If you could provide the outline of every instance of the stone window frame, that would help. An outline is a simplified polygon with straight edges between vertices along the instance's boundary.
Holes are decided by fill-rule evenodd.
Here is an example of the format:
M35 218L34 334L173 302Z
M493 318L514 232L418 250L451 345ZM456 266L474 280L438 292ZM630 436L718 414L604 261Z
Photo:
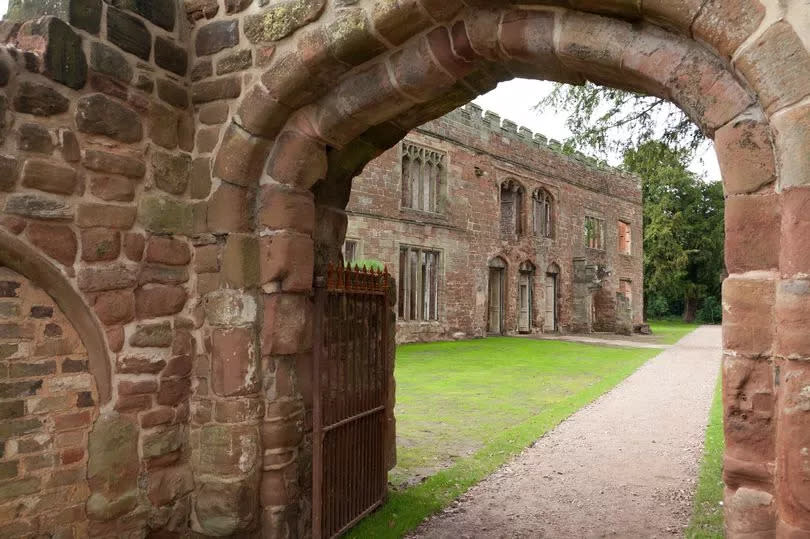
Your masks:
M356 260L363 260L363 243L361 239L347 236L344 240L344 242L341 248L341 252L343 256L344 264L347 264ZM347 244L352 243L354 244L354 256L352 260L348 260L346 256L347 252Z
M587 249L603 252L606 251L606 225L607 221L604 215L598 212L586 210L583 219L583 224L582 228L583 234L584 244ZM596 245L592 242L588 232L588 226L589 220L598 223L596 228L598 235Z
M632 256L633 254L634 241L633 224L631 219L623 217L619 217L617 220L617 252L622 255L627 256ZM620 230L621 224L626 225L626 231L629 235L629 239L627 243L627 250L622 250L621 236Z
M443 293L445 282L444 274L445 266L445 250L442 248L403 242L397 243L397 264L398 262L397 283L398 289L396 310L398 323L413 324L433 324L440 323L444 318L444 312ZM406 288L410 286L410 280L403 277L403 270L402 253L405 248L410 252L415 250L420 253L434 253L438 255L438 266L436 270L436 304L435 309L436 317L429 319L420 318L414 319L404 318L401 308L402 304L402 300L406 295Z
M498 203L498 220L499 232L501 239L518 239L524 237L527 231L526 220L526 196L527 190L523 182L519 181L516 177L509 175L499 180L497 197ZM505 185L513 191L519 193L519 198L517 202L514 206L516 213L513 217L513 221L514 227L510 233L505 231L503 225L503 215L502 195Z
M398 171L399 199L400 212L411 212L434 217L442 217L446 215L447 207L449 170L451 165L450 153L444 149L428 144L405 138L397 145L398 150L397 157L398 166L396 170ZM435 211L412 207L405 203L405 186L404 161L406 157L406 146L408 146L440 156L442 164L435 195Z
M550 189L542 185L535 188L532 193L531 202L532 226L532 231L535 236L542 238L554 239L556 234L556 225L557 201ZM543 200L547 202L547 207L548 215L545 215L545 228L542 232L538 229L537 216L537 206L539 202L541 207L545 205L537 198L540 193L544 195Z

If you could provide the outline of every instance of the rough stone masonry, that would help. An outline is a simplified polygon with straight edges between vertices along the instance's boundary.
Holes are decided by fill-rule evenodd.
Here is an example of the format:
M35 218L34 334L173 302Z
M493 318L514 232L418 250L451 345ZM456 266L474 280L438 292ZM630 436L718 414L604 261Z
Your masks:
M310 379L313 276L341 256L352 177L411 131L517 75L579 84L586 80L667 98L682 108L716 144L726 186L727 267L730 275L724 286L725 509L728 537L806 537L810 532L810 248L810 6L799 0L534 0L528 8L507 0L40 0L14 0L0 30L0 261L0 526L5 537L305 537L310 535Z

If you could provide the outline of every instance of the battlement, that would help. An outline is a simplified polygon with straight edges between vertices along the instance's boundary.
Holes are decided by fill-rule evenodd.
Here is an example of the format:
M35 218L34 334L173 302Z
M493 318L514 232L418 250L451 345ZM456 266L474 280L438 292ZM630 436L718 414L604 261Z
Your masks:
M592 169L610 173L636 182L640 188L641 180L638 176L609 165L595 158L576 151L572 153L564 153L562 142L526 128L509 119L503 118L495 112L484 109L472 102L445 115L445 119L465 125L472 128L502 136L534 148L542 148L557 154L578 164Z

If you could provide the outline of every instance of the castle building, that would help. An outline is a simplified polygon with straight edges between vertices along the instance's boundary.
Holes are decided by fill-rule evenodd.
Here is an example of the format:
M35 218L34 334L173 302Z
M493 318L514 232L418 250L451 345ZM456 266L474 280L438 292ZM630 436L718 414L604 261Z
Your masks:
M643 318L642 196L640 178L602 165L580 154L565 155L558 141L550 140L471 104L413 130L403 141L370 163L354 181L344 255L346 262L374 259L384 263L398 282L398 342L409 342L511 334L616 332L629 333Z

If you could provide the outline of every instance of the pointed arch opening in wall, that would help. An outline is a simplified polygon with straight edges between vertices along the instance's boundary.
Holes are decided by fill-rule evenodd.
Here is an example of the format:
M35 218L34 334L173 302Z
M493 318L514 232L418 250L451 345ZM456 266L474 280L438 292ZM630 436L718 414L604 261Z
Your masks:
M714 138L726 188L726 261L730 276L724 288L724 348L738 353L726 355L725 365L749 382L743 392L726 380L727 412L738 424L726 426L726 475L739 482L726 489L726 508L740 507L753 494L767 500L768 510L753 530L744 510L728 513L729 529L769 534L779 527L783 534L810 533L810 506L796 502L807 498L805 475L788 471L802 469L801 444L775 437L776 427L797 430L804 418L781 407L785 400L795 398L801 384L776 390L763 383L762 408L774 411L774 420L766 425L756 416L744 413L744 395L762 380L773 380L778 364L756 360L780 349L780 357L810 355L805 338L806 306L795 308L776 332L772 327L779 311L805 300L806 288L782 280L808 274L806 216L800 210L810 198L806 170L807 130L801 128L808 116L810 56L802 39L804 11L797 7L783 17L766 17L771 9L756 1L742 2L748 9L738 18L740 3L604 0L600 2L534 1L528 10L505 0L487 2L486 10L466 3L426 2L419 3L435 16L430 24L409 26L396 40L402 45L387 51L370 23L356 37L328 43L343 62L336 71L332 55L311 55L308 63L287 77L278 74L300 53L292 46L285 55L278 52L262 83L245 92L239 112L242 126L256 136L274 140L272 146L260 140L251 147L270 147L266 170L274 181L306 190L314 187L319 214L316 250L335 252L331 233L345 223L344 207L354 178L370 160L397 144L410 130L488 92L495 83L517 76L577 84L587 81L668 99L683 109L708 137ZM220 144L219 158L242 142L243 132L234 127ZM396 20L401 8L395 3L379 12L378 21ZM810 367L799 362L789 363L797 376L810 376ZM281 328L272 330L265 339L284 339ZM259 107L255 95L268 96ZM561 4L582 6L578 11Z
M555 263L551 263L548 267L546 271L544 283L544 314L543 333L557 332L559 325L559 287L560 267Z
M518 331L521 333L530 333L534 324L534 285L536 269L535 265L531 261L526 261L520 264L518 287Z
M533 232L536 236L541 237L552 238L554 234L554 205L553 198L549 192L543 188L538 188L533 192L532 199L532 214Z
M500 335L504 333L505 302L506 290L506 274L508 266L505 260L499 256L490 260L488 266L489 270L488 275L488 305L487 332L491 335Z
M504 240L519 237L523 234L523 203L525 190L523 186L515 180L510 178L502 182L500 186L500 224L501 236Z
M111 397L110 364L105 337L91 310L79 293L55 266L26 243L4 232L0 232L0 265L7 267L28 279L51 297L77 332L87 352L90 372L95 378L100 405L107 403Z

